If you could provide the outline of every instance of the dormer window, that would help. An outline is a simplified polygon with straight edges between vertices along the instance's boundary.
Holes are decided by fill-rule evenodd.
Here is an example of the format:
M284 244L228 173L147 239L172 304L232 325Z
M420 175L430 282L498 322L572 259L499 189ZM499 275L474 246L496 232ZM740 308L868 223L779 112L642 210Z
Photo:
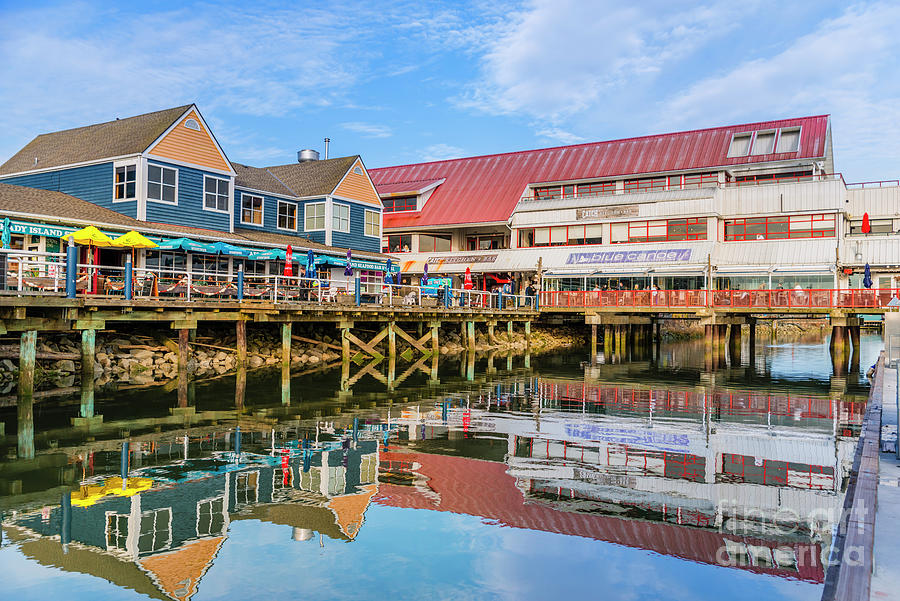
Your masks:
M776 149L776 153L782 153L795 152L799 150L800 134L800 128L794 128L792 129L781 129L778 140Z
M195 119L191 118L184 121L184 127L197 131L202 131L198 121Z
M757 132L755 139L753 143L752 152L753 155L764 155L773 153L775 148L775 131L767 131L763 132Z
M748 132L746 133L734 134L727 155L729 158L734 157L740 157L747 156L749 153L752 136L752 132Z
M417 210L417 196L407 196L401 197L387 198L383 199L384 212L413 211Z

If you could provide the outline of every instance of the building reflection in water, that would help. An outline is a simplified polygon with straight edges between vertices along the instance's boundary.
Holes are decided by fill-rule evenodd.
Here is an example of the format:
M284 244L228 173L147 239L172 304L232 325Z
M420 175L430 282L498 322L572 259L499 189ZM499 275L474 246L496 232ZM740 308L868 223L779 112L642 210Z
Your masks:
M63 494L61 503L5 514L4 537L14 542L24 555L45 565L91 574L158 599L190 599L227 539L230 523L246 519L280 525L294 541L354 541L361 533L370 504L451 512L481 517L486 523L596 539L698 562L818 583L822 582L833 525L839 513L864 405L835 398L706 389L671 389L540 378L515 378L391 410L375 410L342 426L319 422L295 428L214 431L187 438L161 434L156 440L126 443L118 453L83 454L74 467L83 473L79 488Z

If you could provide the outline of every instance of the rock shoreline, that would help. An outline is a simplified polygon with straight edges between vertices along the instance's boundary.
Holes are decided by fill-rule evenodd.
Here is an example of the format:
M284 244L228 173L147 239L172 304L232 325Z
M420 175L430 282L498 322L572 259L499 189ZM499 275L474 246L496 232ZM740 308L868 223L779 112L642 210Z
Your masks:
M95 385L101 386L112 381L126 381L139 384L166 381L177 377L178 364L177 343L169 337L143 331L129 332L98 332L95 344ZM223 328L219 331L206 330L190 344L188 372L198 378L227 374L236 370L236 334ZM340 341L337 334L331 335L319 328L295 325L291 349L291 369L297 371L341 360ZM255 326L247 334L247 367L251 369L281 364L282 345L280 329ZM75 386L81 379L80 359L37 359L34 385L38 388ZM585 345L584 333L573 329L536 326L532 331L531 351L537 353ZM493 342L483 330L476 333L475 352L494 350L524 354L526 347L525 335L520 328L511 334L497 328ZM80 338L71 334L41 335L36 346L38 354L80 354ZM453 329L440 328L439 337L441 354L450 356L466 352L457 324ZM9 358L0 360L0 394L10 394L17 385L18 362ZM406 347L406 343L398 340L398 354ZM387 340L378 344L387 355ZM360 337L367 340L372 335L362 333Z

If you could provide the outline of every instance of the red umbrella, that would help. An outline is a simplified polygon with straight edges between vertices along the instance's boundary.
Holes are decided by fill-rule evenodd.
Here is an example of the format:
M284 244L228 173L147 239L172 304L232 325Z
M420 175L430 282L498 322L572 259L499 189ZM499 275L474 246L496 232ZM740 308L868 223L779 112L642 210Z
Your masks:
M470 290L474 288L470 267L467 267L465 273L464 286L462 287L466 290Z
M293 254L291 245L288 245L286 250L285 259L285 265L283 274L284 276L293 277L293 268L292 266Z
M869 216L867 212L865 212L863 217L861 229L862 233L866 234L870 233L871 229L870 221Z

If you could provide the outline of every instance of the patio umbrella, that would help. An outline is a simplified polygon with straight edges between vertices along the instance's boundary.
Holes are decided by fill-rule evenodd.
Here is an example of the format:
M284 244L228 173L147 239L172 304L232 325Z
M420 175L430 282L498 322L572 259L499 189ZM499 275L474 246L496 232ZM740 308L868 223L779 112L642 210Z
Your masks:
M1 236L0 234L0 245L3 248L11 248L11 222L8 217L3 220L3 231Z
M114 246L113 240L108 236L99 231L95 226L88 226L80 230L66 234L61 237L64 240L72 239L77 244L101 247L107 247Z
M347 264L344 273L345 276L352 277L353 275L353 271L351 263L352 258L352 254L350 249L348 249L347 254Z
M250 260L272 260L285 259L286 255L286 251L279 249L271 249L252 253L249 257Z
M252 254L250 250L221 241L210 245L213 253L229 256L246 258Z
M183 250L189 252L214 254L217 252L212 245L199 242L183 237L179 238L164 240L159 243L158 248L162 250Z
M870 265L867 263L865 264L863 282L864 287L868 289L872 287L873 283L871 276Z
M471 268L467 267L465 272L464 283L463 289L470 290L474 288L471 272Z
M423 274L421 278L421 286L427 286L428 284L428 266L427 261L424 265L424 270Z
M293 260L293 253L292 246L288 245L286 250L285 257L285 264L283 274L284 276L291 277L293 276L293 268L292 264Z
M114 239L113 242L114 246L133 248L155 248L159 246L158 244L150 240L141 234L134 230L132 230Z
M861 229L862 233L867 234L871 232L871 228L869 216L867 212L864 212L863 219Z

